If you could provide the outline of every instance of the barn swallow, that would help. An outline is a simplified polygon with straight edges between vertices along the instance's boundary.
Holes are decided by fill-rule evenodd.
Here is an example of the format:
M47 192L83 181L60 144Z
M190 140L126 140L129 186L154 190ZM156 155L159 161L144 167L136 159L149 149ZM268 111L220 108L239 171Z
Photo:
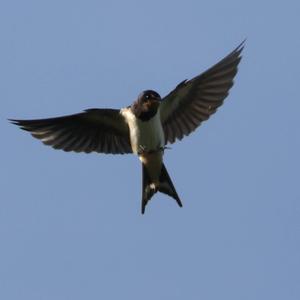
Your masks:
M88 153L92 152L116 154L123 154L132 153L138 156L142 164L142 200L141 211L144 215L146 205L156 192L165 193L174 199L181 208L182 203L163 162L164 151L167 144L171 144L194 131L200 124L211 116L223 102L233 84L233 80L236 74L241 57L241 53L244 47L244 41L237 48L216 64L201 74L189 80L184 80L173 90L163 98L156 92L152 90L143 91L130 106L120 109L88 109L80 113L66 116L45 119L25 120L9 119L12 123L31 133L33 137L41 140L44 144L49 145L56 149L67 151L83 152Z

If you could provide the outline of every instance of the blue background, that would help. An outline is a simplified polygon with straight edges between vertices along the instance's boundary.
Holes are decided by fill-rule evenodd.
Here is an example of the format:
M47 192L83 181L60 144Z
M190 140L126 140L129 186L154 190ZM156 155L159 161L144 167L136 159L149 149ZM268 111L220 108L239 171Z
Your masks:
M299 116L300 40L299 1L132 1L10 1L0 3L0 83L1 168L0 173L0 299L60 300L71 299L188 299L195 300L300 299L300 267ZM87 108L100 107L120 108L129 105L142 90L150 88L164 95L184 79L193 77L211 66L237 46L246 37L247 41L236 83L223 107L188 138L172 146L165 156L165 162L184 204L182 210L168 197L158 193L148 206L144 217L140 213L141 183L141 167L137 157L70 153L52 150L8 122L7 118L42 118L75 113Z

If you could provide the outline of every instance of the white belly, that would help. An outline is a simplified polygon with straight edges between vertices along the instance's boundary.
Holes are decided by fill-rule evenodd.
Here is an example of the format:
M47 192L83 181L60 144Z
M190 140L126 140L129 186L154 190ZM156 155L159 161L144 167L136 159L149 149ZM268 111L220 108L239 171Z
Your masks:
M133 152L137 154L143 151L150 151L157 150L165 146L165 139L163 129L161 123L159 112L151 119L148 121L142 121L136 118L134 114L132 113L130 109L125 109L122 113L125 117L128 123L130 131L130 139Z

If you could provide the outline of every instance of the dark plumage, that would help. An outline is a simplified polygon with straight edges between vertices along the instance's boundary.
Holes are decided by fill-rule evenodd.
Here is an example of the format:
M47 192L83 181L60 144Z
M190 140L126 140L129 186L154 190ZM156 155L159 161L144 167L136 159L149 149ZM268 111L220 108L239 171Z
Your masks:
M10 119L11 122L21 127L21 129L28 131L36 138L41 140L45 145L49 145L56 149L61 149L68 152L71 151L89 153L93 151L100 153L123 154L128 153L132 153L130 143L128 126L123 123L123 119L118 110L114 109L88 109L81 113L60 117L44 119L28 120L18 120Z
M166 143L174 143L176 139L180 140L185 136L189 135L193 131L204 121L208 119L211 115L215 113L218 107L222 105L224 100L227 96L231 87L233 86L233 80L237 72L237 67L241 59L240 55L244 46L244 42L233 51L219 62L203 73L190 80L184 80L172 91L167 96L163 98L161 109L161 116L165 133Z
M134 115L139 119L143 121L147 121L154 117L157 112L161 99L160 95L156 92L151 90L146 90L140 94L137 100L131 105L131 109Z
M203 73L189 80L184 80L172 91L162 99L158 93L152 90L147 90L141 93L131 106L121 109L89 109L77 114L53 118L33 120L9 120L14 124L31 133L33 137L40 139L45 144L66 151L84 152L88 153L93 152L118 154L133 153L138 155L143 167L142 214L145 210L145 207L153 195L159 191L168 195L175 199L178 205L183 206L163 162L163 157L165 145L180 140L195 130L201 123L209 118L222 104L233 84L233 80L237 72L237 68L240 61L244 43L242 43L226 57Z

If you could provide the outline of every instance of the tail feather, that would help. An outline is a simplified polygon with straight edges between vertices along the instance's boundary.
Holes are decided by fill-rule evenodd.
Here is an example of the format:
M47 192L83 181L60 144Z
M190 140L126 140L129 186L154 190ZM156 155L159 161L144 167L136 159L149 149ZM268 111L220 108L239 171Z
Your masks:
M150 188L151 180L147 172L146 168L143 163L142 166L142 185L143 183L142 192L142 204L141 211L143 215L145 211L145 208L148 202L156 192L155 190Z
M177 203L180 207L182 207L182 203L178 195L170 177L164 164L162 164L162 168L160 178L160 184L158 189L159 191L168 195L175 199Z
M168 195L175 199L177 203L180 207L182 207L182 203L171 180L171 179L164 164L162 164L161 174L160 175L158 188L153 188L151 185L152 181L147 172L147 171L146 167L142 164L142 174L143 180L142 178L143 183L142 196L142 205L141 210L142 214L144 214L146 205L152 197L157 191Z

